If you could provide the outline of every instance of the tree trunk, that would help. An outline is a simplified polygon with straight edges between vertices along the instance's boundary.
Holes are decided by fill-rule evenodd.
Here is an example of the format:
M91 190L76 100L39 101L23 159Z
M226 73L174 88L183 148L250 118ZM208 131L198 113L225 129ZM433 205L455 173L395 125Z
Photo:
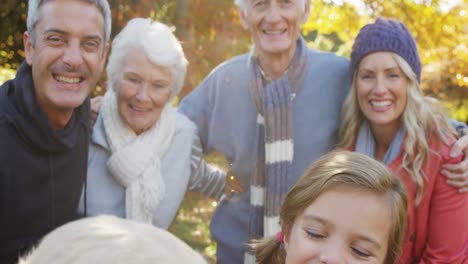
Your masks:
M188 29L189 24L188 15L190 8L190 0L176 0L175 21L176 28L176 32L175 32L178 38L183 41L188 39L189 38Z

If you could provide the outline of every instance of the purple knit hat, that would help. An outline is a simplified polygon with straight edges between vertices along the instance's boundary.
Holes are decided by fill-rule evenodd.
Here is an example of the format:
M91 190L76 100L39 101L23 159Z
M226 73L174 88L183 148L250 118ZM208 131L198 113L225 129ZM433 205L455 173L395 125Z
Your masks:
M418 81L420 81L421 75L421 62L418 53L416 42L407 28L403 23L392 19L378 18L374 24L368 24L363 27L356 38L352 48L351 57L351 66L350 73L354 75L354 73L361 60L368 54L379 51L388 51L396 53L400 56L409 64L416 75Z

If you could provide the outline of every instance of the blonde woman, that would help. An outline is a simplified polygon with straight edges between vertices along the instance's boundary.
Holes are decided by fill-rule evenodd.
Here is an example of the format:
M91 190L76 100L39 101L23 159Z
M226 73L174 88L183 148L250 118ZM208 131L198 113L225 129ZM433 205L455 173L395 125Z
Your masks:
M381 161L403 180L409 195L408 222L403 251L399 263L467 263L468 227L466 223L468 216L468 196L458 192L456 188L449 186L440 172L443 165L460 161L464 157L451 158L449 154L451 146L455 140L456 133L435 100L423 96L419 86L421 71L421 65L415 41L404 24L395 20L379 19L374 23L364 26L358 35L353 46L351 56L351 71L354 75L352 85L343 109L343 121L340 130L340 146L362 153Z

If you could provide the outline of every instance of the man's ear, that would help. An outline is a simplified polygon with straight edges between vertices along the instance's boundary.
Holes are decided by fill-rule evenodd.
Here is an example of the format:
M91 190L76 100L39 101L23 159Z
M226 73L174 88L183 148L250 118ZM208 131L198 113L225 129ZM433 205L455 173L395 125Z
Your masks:
M30 65L32 65L32 61L34 56L34 49L31 37L27 31L25 31L23 35L23 39L25 54L26 62Z
M305 24L307 21L310 15L311 9L311 1L309 0L303 0L305 1L304 12L302 16L301 24Z
M237 9L239 16L241 24L242 25L244 29L248 30L249 29L249 25L246 19L246 15L245 12L247 12L243 9L239 7L237 7Z

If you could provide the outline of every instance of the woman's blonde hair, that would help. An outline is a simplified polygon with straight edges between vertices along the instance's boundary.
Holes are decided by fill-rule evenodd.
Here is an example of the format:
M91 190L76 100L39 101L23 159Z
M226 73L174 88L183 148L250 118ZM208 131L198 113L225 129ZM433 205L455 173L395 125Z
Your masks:
M401 246L405 232L407 215L407 196L403 185L398 178L391 173L383 164L365 155L347 151L335 151L325 155L312 164L309 168L288 193L280 212L280 220L283 233L289 233L292 226L297 217L323 193L338 186L345 186L353 189L370 192L388 201L391 218L391 229L389 233L387 254L385 264L393 264L400 254ZM276 237L271 237L254 243L257 263L264 264L282 264L285 260L285 251Z
M446 143L449 135L455 136L456 132L449 122L444 109L437 100L429 97L423 96L416 75L408 63L399 55L392 53L392 56L395 60L410 82L407 91L407 104L402 116L402 124L406 131L406 136L404 142L405 154L404 152L402 167L409 172L416 188L415 202L417 206L422 199L424 192L424 176L421 172L422 166L427 159L430 152L428 141L433 134ZM344 103L342 110L342 122L339 131L339 147L349 149L354 144L360 127L365 118L359 106L356 94L357 93L356 80L359 65L353 75L353 80L350 91Z

